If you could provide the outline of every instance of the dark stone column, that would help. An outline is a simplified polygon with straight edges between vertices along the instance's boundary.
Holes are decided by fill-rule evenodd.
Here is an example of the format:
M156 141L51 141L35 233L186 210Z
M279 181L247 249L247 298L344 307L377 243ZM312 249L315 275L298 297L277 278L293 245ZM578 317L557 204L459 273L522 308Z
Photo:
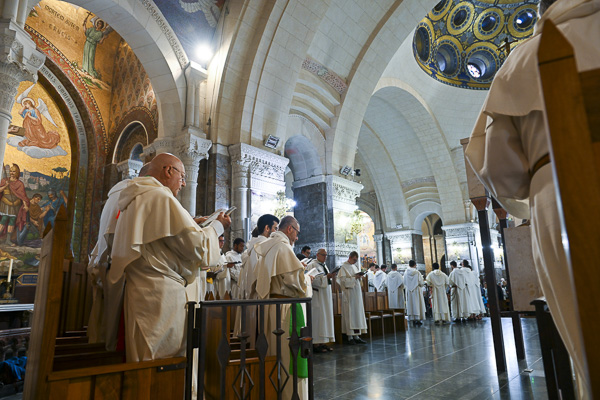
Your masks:
M301 231L299 238L295 246L296 252L299 252L303 246L307 245L311 247L313 256L319 248L325 248L328 252L328 258L327 262L328 266L335 267L335 254L333 212L332 207L328 207L327 195L327 183L321 182L300 187L294 188L294 199L296 203L294 210L294 214L300 225Z

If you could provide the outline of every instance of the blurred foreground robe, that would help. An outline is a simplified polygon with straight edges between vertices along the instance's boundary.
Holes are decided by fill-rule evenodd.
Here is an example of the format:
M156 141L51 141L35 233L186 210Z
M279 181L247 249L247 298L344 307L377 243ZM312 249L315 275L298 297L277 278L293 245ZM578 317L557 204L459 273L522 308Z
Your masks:
M288 237L283 232L275 231L269 238L254 246L256 252L259 258L255 270L257 278L256 285L257 296L262 299L273 298L299 298L310 297L312 290L310 279L304 275L304 266L298 259L294 253ZM293 381L291 377L289 343L287 339L290 335L291 308L289 304L281 306L281 327L285 332L281 337L281 356L283 365L290 375L290 379L284 388L283 399L290 399L293 392ZM269 333L276 329L276 306L265 307L266 322L265 329L268 345L268 355L276 355L276 335ZM301 399L308 399L308 381L304 377L298 380L298 393ZM306 315L305 307L299 309ZM302 314L298 311L297 318Z
M544 21L552 20L574 48L578 71L600 68L600 0L559 0L548 9L536 24L533 36L513 50L497 74L473 131L465 154L473 169L490 192L510 214L520 218L531 218L533 255L541 287L558 330L573 360L582 388L580 395L585 396L588 391L585 360L576 300L569 263L564 251L554 183L550 164L544 165L530 178L530 172L538 161L549 152L544 103L539 75L537 54Z
M110 256L118 212L118 201L120 193L128 184L131 180L123 180L114 185L109 192L107 200L102 211L100 220L98 240L90 255L90 259L87 269L92 286L93 294L92 307L87 332L90 343L106 343L107 350L112 351L116 349L116 340L123 299L124 278L111 285L106 278L107 270L110 266Z
M111 283L126 277L124 304L127 362L143 361L185 355L186 292L185 287L194 281L200 268L215 265L220 257L218 237L223 231L222 225L216 220L208 228L200 228L167 187L151 176L134 179L120 194L118 206L121 211L115 230L112 254L112 264L107 277Z

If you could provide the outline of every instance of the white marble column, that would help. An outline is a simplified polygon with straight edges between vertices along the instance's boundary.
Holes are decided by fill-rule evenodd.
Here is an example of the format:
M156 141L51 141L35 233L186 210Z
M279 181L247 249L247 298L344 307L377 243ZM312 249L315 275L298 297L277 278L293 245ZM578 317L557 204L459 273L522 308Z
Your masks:
M137 177L139 174L139 172L143 165L144 164L140 161L128 159L117 164L116 165L117 170L120 176L120 180L131 179Z
M193 217L196 213L196 195L199 164L202 159L208 159L208 152L213 143L209 140L205 139L204 134L188 126L181 135L174 137L156 139L153 143L145 148L143 155L145 162L155 155L167 152L171 153L180 158L185 167L186 179L186 186L179 192L179 199L181 203Z
M377 247L377 263L380 265L385 263L384 259L383 242L383 234L377 234L373 236L373 237Z
M415 237L420 238L421 247L422 245L422 232L417 230L400 230L398 231L385 232L385 236L390 242L392 257L392 263L398 264L398 269L406 269L408 266L408 256L417 262L417 268L424 271L426 265L418 260L418 255L419 249L415 249ZM398 256L398 250L402 251L402 260L396 259Z
M37 82L37 72L44 62L45 58L44 54L36 50L36 45L25 31L13 21L6 19L0 19L0 165L3 165L8 129L12 118L11 114L17 93L19 84L23 81ZM12 17L16 17L16 9ZM2 13L6 15L6 10Z
M442 226L442 230L445 232L445 238L447 254L446 258L448 263L457 259L458 255L455 253L460 252L460 256L464 258L469 258L470 263L475 271L479 272L483 272L483 265L479 266L479 259L482 254L478 223L469 223L449 225Z
M244 237L244 223L254 224L262 213L274 213L274 210L264 208L261 202L275 200L278 191L285 191L285 183L284 179L285 169L290 160L286 158L244 143L229 146L229 153L232 165L232 184L231 189L232 203L238 210L232 215L232 223L231 238Z

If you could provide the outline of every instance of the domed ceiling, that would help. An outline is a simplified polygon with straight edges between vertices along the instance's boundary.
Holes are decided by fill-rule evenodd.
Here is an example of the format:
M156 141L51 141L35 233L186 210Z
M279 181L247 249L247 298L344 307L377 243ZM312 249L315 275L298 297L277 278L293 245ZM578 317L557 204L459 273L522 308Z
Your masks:
M488 89L497 71L507 57L507 47L513 48L525 39L532 35L537 16L538 0L521 1L501 0L473 0L469 1L451 0L441 0L416 27L413 42L413 53L418 64L427 74L439 81L449 85L475 90Z

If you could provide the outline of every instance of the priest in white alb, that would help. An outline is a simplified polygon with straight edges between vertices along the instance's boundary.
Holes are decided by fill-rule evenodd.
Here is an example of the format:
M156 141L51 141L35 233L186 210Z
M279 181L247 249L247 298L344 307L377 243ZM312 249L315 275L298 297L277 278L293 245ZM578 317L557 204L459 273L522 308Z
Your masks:
M293 216L285 216L280 222L278 231L272 233L268 239L254 247L259 258L256 267L257 282L256 289L257 294L260 299L275 298L303 298L312 296L311 279L304 274L304 266L294 253L292 246L297 240L301 227ZM281 328L286 332L281 337L282 351L281 358L284 366L291 376L290 367L297 366L298 372L298 392L301 399L308 399L308 389L306 360L300 357L292 363L287 338L291 336L290 323L292 316L291 308L288 304L281 306ZM265 329L267 333L268 355L276 355L276 336L272 333L276 328L276 306L269 306L267 321ZM296 307L297 319L297 330L304 326L305 307ZM291 380L284 386L283 398L290 399L293 392L293 381Z
M461 267L456 267L456 262L452 261L451 264L454 267L449 276L449 281L450 285L454 290L454 301L452 304L453 309L452 310L453 317L455 322L462 322L462 320L469 318L472 312L472 304L469 297L469 290L467 283L470 279L469 274L471 272Z
M213 293L216 299L222 300L226 298L225 296L231 293L231 282L230 269L225 254L221 253L224 246L225 240L224 236L219 236L219 242L220 256L216 266L209 268L208 276L212 278L213 284Z
M241 290L240 291L239 281L241 269L242 259L242 254L244 250L245 244L244 239L240 238L236 238L233 243L233 247L230 251L225 254L228 265L230 275L231 295L232 299L238 299L242 298L240 294Z
M387 287L387 274L378 267L376 267L375 272L374 278L373 279L373 283L377 292L384 292L386 287Z
M405 309L404 281L402 275L398 272L396 264L391 264L391 271L388 275L387 280L389 303L390 309Z
M468 288L469 297L471 305L470 310L473 318L480 319L482 314L485 314L486 311L483 302L481 292L481 286L480 282L479 275L476 271L474 271L468 260L463 260L462 263L463 268L468 274L467 284Z
M414 326L422 325L422 320L426 318L425 313L426 312L423 293L421 289L424 284L423 275L416 269L416 262L413 260L409 260L409 266L404 275L404 281L406 292L406 314L409 321L412 321Z
M331 279L337 274L330 272L326 264L327 251L321 247L316 254L316 259L311 262L307 267L307 271L311 272L314 268L318 274L314 279L312 283L313 294L312 297L312 331L314 348L316 352L325 352L334 350L326 344L331 342L335 342L334 333L333 303L332 296Z
M180 356L185 353L186 297L185 287L196 279L199 268L216 264L219 258L218 237L230 224L230 217L221 214L208 228L201 228L175 197L185 184L185 170L183 164L176 156L164 153L156 156L149 165L148 177L135 178L120 194L118 204L120 212L115 231L111 256L113 261L107 277L113 284L126 277L124 304L126 352L127 362L133 362Z
M342 333L347 335L348 340L348 344L365 344L366 342L359 335L367 333L367 325L365 315L361 286L361 280L363 276L361 273L360 267L356 264L359 258L357 251L352 251L349 256L348 260L342 264L340 271L338 273L337 282L340 286L342 291L342 311L341 315Z
M448 300L446 290L449 284L449 278L445 273L441 271L438 263L433 263L431 272L427 275L426 280L427 284L432 288L432 312L435 323L444 322L442 323L450 322L451 320L448 304Z

